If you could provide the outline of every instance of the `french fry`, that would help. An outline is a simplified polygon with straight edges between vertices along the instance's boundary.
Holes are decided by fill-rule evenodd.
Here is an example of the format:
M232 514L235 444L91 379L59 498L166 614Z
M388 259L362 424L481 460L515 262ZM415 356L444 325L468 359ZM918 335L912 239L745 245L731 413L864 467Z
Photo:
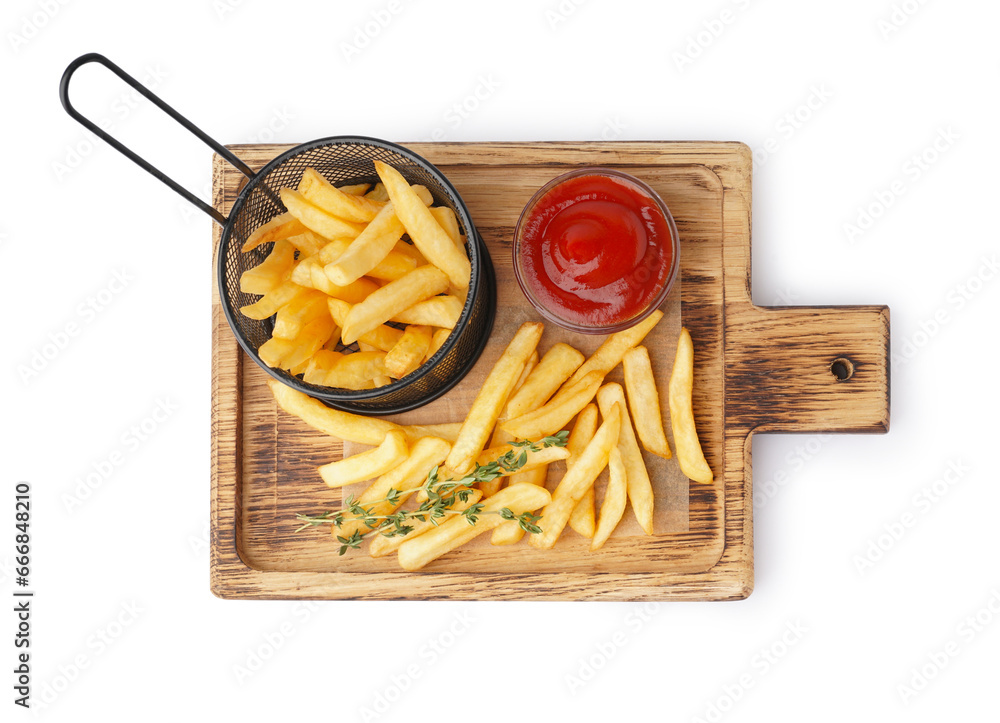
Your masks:
M502 476L509 476L518 472L527 472L560 460L565 460L569 455L569 451L564 447L550 446L548 447L541 447L536 451L526 447L522 448L520 452L516 452L515 457L522 455L526 462L514 472L509 471L502 467L498 470ZM481 452L476 459L476 465L484 466L499 459L509 451L518 449L508 444L504 444L498 447L489 448Z
M304 227L327 239L344 238L356 238L364 228L363 224L348 221L332 216L308 201L298 191L287 188L281 188L278 195L290 214L300 221Z
M575 424L569 435L566 446L570 453L566 461L567 470L573 465L596 432L598 421L598 407L592 403L586 406L577 416ZM569 520L570 527L579 534L585 537L592 538L595 532L595 496L594 489L592 485L575 506Z
M384 419L363 416L329 408L321 402L274 379L269 379L267 382L278 405L286 412L301 419L306 424L323 433L340 439L374 446L381 444L389 431L402 430L401 426Z
M618 447L626 470L628 495L635 517L646 534L650 536L653 532L652 524L654 501L652 485L627 412L624 391L619 383L610 383L603 386L597 393L597 400L602 415L607 415L614 405L619 405L623 413L620 428Z
M429 326L418 325L414 324L407 327L397 344L385 355L385 369L389 376L399 379L416 370L421 364L431 343L432 337L432 332Z
M262 263L244 272L240 278L240 290L245 293L264 294L276 287L287 277L294 263L295 247L286 240L282 239L275 242L270 253Z
M591 441L563 477L552 496L552 500L543 510L537 524L543 531L539 534L533 534L529 539L529 544L538 549L548 549L552 547L565 527L575 506L585 493L593 484L608 463L610 451L617 443L623 415L620 405L614 405L603 421ZM517 485L505 489L529 488L534 489L532 485Z
M508 418L507 407L509 400L518 390L532 370L538 364L538 353L536 349L524 365L498 419L494 429L490 443L490 447L502 447L515 440L513 436L501 429L499 424ZM484 496L490 496L496 493L504 483L504 477L480 482L480 487L484 492Z
M573 373L583 362L584 358L583 354L568 344L558 343L547 351L529 377L508 403L508 411L511 418L518 417L545 404L553 394Z
M327 265L324 270L328 277L336 284L345 285L365 275L387 256L399 241L405 230L395 213L392 203L385 205L361 233L335 261Z
M263 244L282 240L307 231L306 227L292 215L287 212L278 216L256 229L246 240L241 248L241 252L247 252Z
M610 335L601 345L576 371L560 391L556 393L555 398L559 398L569 386L575 384L587 374L598 370L604 377L621 362L625 352L639 344L656 325L664 315L660 310L656 310L649 317L630 328Z
M353 304L359 303L365 299L374 291L381 287L369 278L360 278L345 286L338 285L330 281L319 263L310 265L310 285L314 288L324 292L329 296L343 300Z
M645 346L636 346L624 354L622 363L628 400L638 436L645 450L669 460L672 456L663 425L661 407L649 356Z
M275 322L271 337L291 339L296 338L305 326L311 322L325 315L330 316L325 295L317 291L308 291L299 294L279 309L275 316Z
M392 167L380 161L375 161L375 168L385 186L396 211L396 215L403 224L411 240L429 262L446 273L451 284L460 289L465 289L469 286L471 274L471 263L463 250L459 250L435 218L399 172Z
M427 355L424 361L429 361L432 356L440 349L451 334L451 329L437 329L432 336L432 341L430 347L428 348Z
M409 455L404 433L400 429L388 432L381 445L372 449L319 467L320 476L329 487L336 488L359 482L379 476L400 464Z
M383 324L360 336L358 341L372 346L380 350L388 352L395 346L403 335L403 331ZM342 327L352 306L352 305L340 299L329 298L328 305L331 315L337 324Z
M385 363L386 352L376 351L368 352L361 351L345 355L333 365L324 380L325 386L344 388L354 390L373 388L375 377L386 375Z
M477 536L497 526L504 521L498 513L505 508L517 515L537 509L549 503L551 496L545 488L532 485L521 484L503 489L496 494L482 501L482 508L475 525L471 525L461 516L454 516L436 528L414 539L404 541L398 549L398 560L405 570L414 571L422 568L432 561L473 539Z
M587 375L565 393L560 400L558 396L538 409L503 423L500 427L517 438L526 439L535 439L551 435L565 427L573 417L592 401L603 380L603 372L595 371Z
M289 237L288 240L300 253L300 258L312 256L319 252L328 242L324 239L307 229L302 233Z
M356 184L344 186L338 186L337 188L344 193L357 196L363 196L368 192L371 187L371 184L365 183L359 183L361 184Z
M431 436L440 438L452 443L456 440L461 429L462 422L455 422L453 423L444 423L421 425L404 425L403 430L407 437L408 442L413 443L422 437Z
M521 540L525 532L516 520L507 520L494 529L491 536L491 545L498 546L515 544ZM508 485L528 484L545 487L549 465L545 464L526 471L522 470L510 476Z
M627 473L618 447L613 447L610 452L608 465L609 469L609 480L601 508L599 521L591 543L590 551L595 551L601 548L617 525L623 515L626 504L627 494Z
M451 295L435 296L419 302L395 315L391 320L399 323L431 326L440 328L453 329L457 323L462 311L464 303L456 297Z
M441 522L434 520L426 519L422 521L415 521L411 523L413 529L408 534L389 537L383 534L374 535L368 547L369 555L374 558L383 557L395 552L405 541L411 540L439 526ZM483 496L482 492L477 489L469 490L469 494L465 502L457 497L455 502L449 509L456 511L463 511L480 500Z
M335 187L313 168L307 168L304 172L298 187L299 193L308 201L330 215L350 222L366 223L374 219L384 204L363 197L349 194Z
M471 470L476 458L483 449L514 385L525 363L534 351L541 337L543 324L529 321L521 326L484 381L464 423L458 439L452 449L447 460L447 466L459 474L465 474Z
M674 365L668 389L668 395L672 429L680 468L682 472L692 480L709 485L713 480L713 474L706 460L697 434L692 405L694 352L690 333L686 328L682 328L678 342Z
M412 492L423 485L427 480L430 470L441 463L450 449L450 445L444 440L432 437L424 437L416 442L411 449L408 457L401 463L376 479L357 499L357 503L368 509L371 515L384 515L389 514L402 505ZM370 529L362 520L346 514L344 524L339 528L334 526L332 532L333 536L349 537L356 531L363 532ZM394 504L385 499L391 490L401 493Z
M275 314L281 307L290 302L299 294L307 292L307 288L290 281L286 281L274 288L257 301L253 303L240 308L241 313L251 319L260 320L266 319Z
M371 200L384 202L388 202L389 198L383 183L379 182L374 185L372 189L365 194L365 197Z
M442 228L448 235L456 246L464 251L464 245L460 234L460 230L455 212L446 206L439 206L428 209Z
M342 353L327 349L319 349L310 358L303 373L303 381L311 384L322 385L325 383L326 375L335 363L344 356Z
M373 330L403 310L422 300L440 293L447 287L448 278L440 269L427 265L416 269L399 279L390 282L372 293L364 300L354 305L348 314L343 325L342 339L345 344L353 343L363 334Z
M319 349L323 348L336 329L336 325L330 317L327 315L316 318L304 325L293 341L295 347L282 358L280 366L295 374L300 373L307 365L309 360ZM272 337L271 342L281 337Z

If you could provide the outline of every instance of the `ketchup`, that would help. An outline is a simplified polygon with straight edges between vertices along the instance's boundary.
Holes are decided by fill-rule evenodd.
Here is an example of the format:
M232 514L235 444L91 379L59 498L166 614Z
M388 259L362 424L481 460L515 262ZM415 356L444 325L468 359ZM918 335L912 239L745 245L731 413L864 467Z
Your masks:
M673 268L674 242L669 224L660 204L638 183L612 172L595 172L570 177L555 184L527 210L519 225L518 259L522 280L539 305L561 319L581 327L601 327L627 322L649 308L663 289Z

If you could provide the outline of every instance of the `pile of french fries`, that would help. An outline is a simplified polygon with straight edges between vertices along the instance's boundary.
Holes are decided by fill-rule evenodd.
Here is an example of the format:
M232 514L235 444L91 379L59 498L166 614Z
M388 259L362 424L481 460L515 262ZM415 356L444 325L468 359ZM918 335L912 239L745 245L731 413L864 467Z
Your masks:
M240 290L262 298L239 309L246 316L260 321L275 316L272 337L258 348L259 357L269 366L286 370L315 385L356 390L386 385L415 371L437 352L455 328L465 303L472 270L455 214L449 207L432 207L432 196L424 186L410 185L395 168L376 160L375 167L381 181L371 190L367 184L336 188L313 168L306 169L297 189L283 188L278 192L287 211L256 230L241 247L244 253L268 243L274 244L263 262L241 274ZM357 341L359 352L344 354L341 350Z
M566 343L555 344L539 357L543 323L531 322L522 325L487 375L463 423L411 427L331 409L284 384L268 381L279 406L322 432L341 439L376 446L370 450L320 467L319 474L331 488L375 479L355 502L368 506L369 515L387 515L402 507L411 495L417 498L432 469L443 479L457 479L509 452L521 440L537 441L568 430L565 446L530 447L517 471L477 485L466 499L455 502L455 511L480 503L484 512L506 510L514 515L541 510L536 532L528 537L531 547L551 549L567 525L591 541L591 550L600 550L623 517L628 501L645 534L653 534L654 491L640 449L669 459L672 455L664 427L659 397L647 350L639 344L663 316L658 310L633 328L610 335L589 358ZM525 532L516 520L486 513L473 525L460 515L417 523L407 535L372 535L369 553L377 558L395 552L403 569L416 570L488 530L495 546L518 542ZM692 411L693 349L689 332L682 328L667 398L680 469L695 482L711 483L714 477L701 449ZM374 532L360 517L349 515L332 533L342 540L356 533ZM564 459L567 471L551 493L545 489L548 465ZM606 466L610 473L600 510L595 510L594 484ZM605 376L622 363L625 385L604 382Z

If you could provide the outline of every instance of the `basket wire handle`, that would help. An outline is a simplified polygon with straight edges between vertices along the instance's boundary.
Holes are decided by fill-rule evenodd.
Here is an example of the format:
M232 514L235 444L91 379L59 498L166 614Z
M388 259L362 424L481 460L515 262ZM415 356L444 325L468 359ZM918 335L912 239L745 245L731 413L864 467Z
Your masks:
M61 103L68 114L86 128L211 217L224 227L229 220L215 208L198 197L110 135L76 110L69 98L69 87L72 76L83 65L95 62L103 65L165 112L182 126L200 139L242 173L249 179L254 179L255 173L228 149L213 139L114 63L99 53L91 53L80 56L70 63L62 76L59 90Z

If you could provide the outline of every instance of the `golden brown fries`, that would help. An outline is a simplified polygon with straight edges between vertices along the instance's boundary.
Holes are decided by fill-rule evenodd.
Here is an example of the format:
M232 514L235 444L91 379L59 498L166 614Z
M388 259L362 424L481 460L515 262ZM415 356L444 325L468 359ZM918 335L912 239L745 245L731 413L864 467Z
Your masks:
M459 421L454 423L444 423L421 425L405 425L403 429L408 441L412 443L423 437L429 436L438 437L452 443L456 440L462 425Z
M637 346L625 353L622 363L628 400L638 437L645 449L666 459L670 459L672 455L665 433L659 398L648 352L645 346Z
M278 192L282 202L290 214L300 221L303 226L324 238L331 239L341 237L353 239L357 237L364 228L363 224L347 221L329 214L311 203L296 190L283 188Z
M430 346L432 339L432 327L413 324L407 327L397 343L385 356L385 370L389 376L399 379L416 370L422 363Z
M294 264L295 247L286 239L275 241L271 252L263 262L257 266L244 272L240 279L240 289L245 293L264 294L279 285L286 279Z
M637 520L646 534L652 535L652 525L654 501L652 485L627 412L624 391L618 383L611 383L602 387L597 394L598 405L603 415L609 412L614 405L618 404L623 411L618 446L627 473L628 495Z
M436 528L414 539L404 541L398 549L398 558L402 567L409 571L421 569L430 562L481 534L497 526L504 521L499 514L494 514L505 508L517 515L538 509L552 500L550 494L542 487L524 484L519 484L500 490L497 494L483 500L483 507L475 525L471 525L460 515L454 516Z
M321 466L318 472L329 487L339 487L363 481L381 475L403 462L409 454L403 430L392 430L386 434L382 444L370 450Z
M516 418L545 404L557 389L568 379L584 360L584 355L568 344L558 343L549 349L523 385L508 402L508 411L510 418Z
M363 301L354 305L348 313L343 325L342 338L344 344L351 344L361 336L389 320L398 313L418 302L444 291L448 284L448 277L439 269L428 264L414 270L396 281L392 281L372 293Z
M453 295L441 295L432 297L416 304L393 316L392 321L401 323L432 326L438 328L453 329L457 323L465 303Z
M543 509L537 524L541 529L541 533L531 535L528 542L531 546L540 549L548 549L552 547L565 527L576 504L593 484L608 463L610 451L617 443L623 415L620 405L615 405L605 418L590 442L559 483L552 497L552 501ZM532 485L517 485L506 489L514 489L522 487L532 489Z
M307 229L292 214L286 213L278 216L255 230L247 239L241 248L241 252L247 252L261 245L289 238L298 234L304 233Z
M601 508L599 521L591 543L590 551L596 551L602 547L622 517L625 509L627 496L627 474L618 447L612 447L609 457L609 479Z
M701 483L708 484L713 481L713 474L706 460L697 434L692 405L694 353L690 332L683 327L679 337L673 369L669 384L669 404L672 429L680 468L690 479Z
M539 439L559 431L593 399L603 380L603 373L596 371L587 375L567 391L561 392L547 404L533 411L503 423L502 428L517 438L526 439Z
M459 474L465 474L473 468L476 458L483 449L525 363L534 351L541 337L543 324L529 321L521 326L488 375L474 401L457 440L447 460L447 467Z
M399 172L392 167L380 161L375 161L375 168L386 188L397 215L414 244L429 262L446 273L451 283L460 290L468 288L471 275L471 267L470 262L464 251L459 249Z
M332 185L313 168L307 168L304 172L298 188L299 193L308 201L330 215L350 222L366 223L373 220L384 204L356 195L348 194Z
M359 415L332 409L326 406L321 402L274 379L268 379L268 384L280 408L321 432L340 439L370 445L380 445L389 431L402 429L399 425L387 420Z
M598 407L592 403L586 406L577 416L576 421L567 441L567 448L570 454L566 461L567 469L569 469L595 434L598 423ZM572 512L569 522L570 527L579 534L585 537L592 538L595 531L595 498L594 487L591 486L577 504Z
M387 204L341 255L325 267L325 273L336 284L345 285L367 274L388 256L405 231L398 219L391 204Z
M507 520L493 530L491 538L491 544L497 546L515 544L522 539L525 531L516 520ZM547 479L548 465L544 464L525 471L519 471L509 477L509 486L520 484L529 484L544 487Z
M422 521L417 521L411 524L413 528L407 535L397 535L390 537L383 534L374 535L369 545L369 555L374 558L386 556L397 550L405 541L414 539L424 533L434 529L441 524L436 520L426 519ZM454 504L449 509L459 512L478 502L484 496L480 490L473 489L465 501L457 498Z

